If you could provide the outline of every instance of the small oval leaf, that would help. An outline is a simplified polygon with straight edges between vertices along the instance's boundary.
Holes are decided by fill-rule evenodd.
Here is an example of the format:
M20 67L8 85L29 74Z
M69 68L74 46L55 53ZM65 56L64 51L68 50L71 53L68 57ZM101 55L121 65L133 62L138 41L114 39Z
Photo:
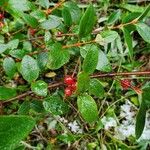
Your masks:
M103 87L98 79L91 79L90 81L89 92L94 95L100 98L104 97L104 94L105 92Z
M97 47L92 46L88 51L84 60L83 65L83 71L89 74L92 74L96 68L98 61L98 51Z
M21 73L24 79L28 81L29 82L35 81L38 77L39 75L39 68L36 60L34 59L30 56L27 55L23 57L21 64Z
M149 43L150 43L150 27L147 25L143 23L138 23L137 25L136 23L136 28L138 32L143 39L145 41Z
M31 86L31 90L35 93L40 96L46 96L47 95L48 87L47 83L43 82L45 81L38 80L38 81L32 83Z
M79 111L84 119L85 119L86 122L91 123L95 122L98 118L98 111L97 106L94 100L91 96L87 95L81 95L83 96L78 96L77 101L77 103Z
M16 71L16 66L15 61L10 57L6 57L8 58L5 58L3 62L3 66L4 70L9 77L12 78L14 75Z
M86 10L84 14L81 19L79 26L79 37L81 38L86 36L92 32L93 27L95 23L95 19L96 21L95 16L95 11L93 5L92 4L90 5L89 6Z

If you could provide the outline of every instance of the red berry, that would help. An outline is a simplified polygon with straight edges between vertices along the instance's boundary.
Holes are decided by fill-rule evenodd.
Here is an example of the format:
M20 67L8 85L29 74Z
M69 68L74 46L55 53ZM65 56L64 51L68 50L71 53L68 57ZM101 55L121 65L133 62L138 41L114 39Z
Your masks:
M4 14L0 13L0 19L3 19L4 18Z
M69 85L69 89L70 87L72 91L75 91L76 89L76 82L72 83L74 84Z
M36 32L36 29L31 29L33 28L29 29L29 32L33 37Z
M67 87L65 89L65 96L71 96L72 95L72 91L71 88Z
M131 81L126 79L120 81L121 83L121 85L123 89L127 89L131 87Z
M68 85L71 85L75 83L75 81L73 77L71 76L66 76L64 79L64 83Z

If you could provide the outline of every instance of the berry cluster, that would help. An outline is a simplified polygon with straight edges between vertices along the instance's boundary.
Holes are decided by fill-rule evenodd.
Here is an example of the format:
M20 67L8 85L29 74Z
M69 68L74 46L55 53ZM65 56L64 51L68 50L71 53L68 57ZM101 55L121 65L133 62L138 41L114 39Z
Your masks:
M64 84L66 85L65 92L65 96L70 96L74 93L72 92L75 92L76 88L76 80L71 76L66 76L64 79Z

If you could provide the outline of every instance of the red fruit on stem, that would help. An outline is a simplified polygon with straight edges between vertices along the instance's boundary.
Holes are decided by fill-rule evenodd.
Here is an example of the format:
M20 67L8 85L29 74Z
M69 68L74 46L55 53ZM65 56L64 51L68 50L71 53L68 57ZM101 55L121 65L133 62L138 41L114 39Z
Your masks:
M72 95L72 91L71 88L67 87L65 89L65 96L71 96Z
M64 83L68 85L71 85L75 83L75 79L71 76L66 76L64 79Z
M71 87L71 89L73 92L76 91L76 86L77 88L76 83L75 81L74 83L68 86L70 89Z
M127 89L131 87L131 81L127 79L123 79L125 80L121 80L120 82L123 89Z

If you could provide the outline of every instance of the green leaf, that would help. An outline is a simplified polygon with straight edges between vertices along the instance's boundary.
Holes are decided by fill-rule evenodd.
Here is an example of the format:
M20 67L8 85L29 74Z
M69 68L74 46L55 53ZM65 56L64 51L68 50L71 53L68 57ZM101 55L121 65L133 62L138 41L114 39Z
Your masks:
M44 29L48 30L56 28L61 24L61 21L59 17L52 15L50 15L48 20L46 20L41 23L41 27Z
M129 31L127 30L129 29L123 28L124 38L128 48L130 57L132 61L133 55L133 47L132 43L133 39L132 41L132 36L131 36Z
M43 7L47 9L48 9L50 4L49 0L38 0L38 4Z
M93 5L92 4L90 5L89 6L86 10L80 21L79 28L79 37L81 38L86 36L91 33L95 23L96 18L95 20L95 11Z
M30 102L28 101L24 101L20 106L18 112L19 115L27 115L29 113L30 107Z
M71 26L72 22L71 14L69 10L69 8L65 7L64 7L62 11L62 16L64 20L65 25L69 26L67 27Z
M12 10L21 11L29 11L30 9L28 0L22 0L18 1L14 0L10 0L8 1L8 5Z
M23 49L13 49L15 50L11 50L9 53L12 57L16 58L21 59L27 54L27 51Z
M84 119L85 119L85 121L89 123L93 123L93 122L97 121L98 117L98 111L97 106L94 100L91 96L87 95L81 95L83 96L78 96L77 101L77 103L79 111Z
M4 52L8 49L8 46L5 44L0 44L0 54Z
M91 74L95 71L98 61L98 51L97 47L93 46L88 50L88 51L85 58L83 62L83 71L89 74Z
M39 80L37 81L32 83L31 86L31 90L35 93L40 96L46 96L48 91L48 87L47 83L43 82L45 81Z
M5 58L3 62L3 66L4 70L9 77L12 78L16 72L16 66L15 61L10 57L6 57L8 58Z
M147 107L144 101L144 100L143 98L140 108L136 117L136 123L135 132L137 140L139 137L140 139L141 134L142 135L145 125L146 113Z
M31 52L32 50L32 46L31 42L27 41L24 41L23 44L23 50L28 51L26 52Z
M109 16L109 17L107 21L107 24L110 25L114 24L120 17L121 13L121 12L122 11L118 10L114 12Z
M38 77L39 75L39 68L36 60L34 59L30 56L27 55L23 57L21 64L21 73L24 79L29 82L35 81Z
M37 20L37 19L30 15L29 14L21 13L21 16L23 19L27 24L28 25L32 27L32 28L36 28L39 24Z
M7 87L0 86L0 100L6 100L16 96L16 94L17 94L15 89L11 88L7 88Z
M70 57L70 55L67 49L62 49L62 47L60 43L57 43L53 44L53 45L49 53L47 67L50 69L57 69L61 67L69 61Z
M150 9L150 5L148 5L144 12L138 17L138 20L141 20L149 13Z
M28 135L34 126L35 125L35 121L32 118L23 116L0 116L0 149L3 150L10 150L14 149L15 146Z
M148 107L150 107L150 87L147 87L143 89L143 93L142 96L143 100L147 106Z
M80 9L76 3L72 1L67 1L64 5L68 8L69 8L71 14L72 22L76 24L80 21L81 14L81 10Z
M51 38L52 36L50 32L49 31L45 31L44 40L46 42L48 42Z
M109 61L106 55L103 51L99 50L98 64L97 65L96 69L102 71L106 72L110 72L112 69Z
M11 49L12 50L17 48L19 43L19 40L17 39L13 39L15 40L12 40L9 42L7 44L8 49Z
M102 85L98 79L92 79L90 80L89 91L90 93L100 98L104 97L104 93L105 93L104 89Z
M143 23L137 23L136 26L136 28L141 37L147 42L150 43L150 27L147 25Z
M48 53L47 52L43 52L39 54L38 53L37 59L38 65L41 70L44 70L46 65L48 61Z
M89 83L90 79L89 74L88 74L84 72L80 72L78 75L77 80L77 92L79 93L87 91L89 87Z
M52 95L54 96L51 96L45 99L44 103L43 101L43 105L45 109L45 110L53 114L54 115L61 115L67 113L69 109L68 105L58 96L56 95Z

